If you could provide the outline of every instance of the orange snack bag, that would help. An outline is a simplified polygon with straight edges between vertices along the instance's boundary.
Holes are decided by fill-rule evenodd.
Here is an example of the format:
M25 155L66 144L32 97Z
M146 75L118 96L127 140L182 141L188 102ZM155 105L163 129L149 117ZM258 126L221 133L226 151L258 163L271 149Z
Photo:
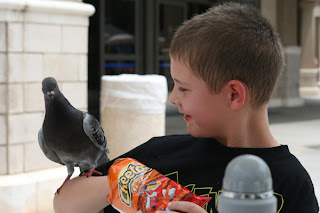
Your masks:
M133 213L139 212L148 213L153 213L159 210L166 210L167 204L171 201L190 201L202 207L211 200L211 197L196 196L193 192L161 174L157 171L131 158L124 158L116 160L109 170L108 179L110 188L110 192L107 198L113 206L116 209L120 212Z

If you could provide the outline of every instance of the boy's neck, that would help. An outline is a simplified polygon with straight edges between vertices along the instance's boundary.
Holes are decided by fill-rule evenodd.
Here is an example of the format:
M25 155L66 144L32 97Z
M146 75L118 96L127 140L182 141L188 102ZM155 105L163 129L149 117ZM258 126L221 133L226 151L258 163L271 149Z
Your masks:
M267 109L263 109L259 110L251 110L250 112L243 114L238 118L238 122L234 122L230 125L233 127L228 129L232 130L226 134L227 137L223 140L222 140L225 145L229 147L255 148L266 148L275 147L280 145L275 139L270 131L268 117L267 113Z

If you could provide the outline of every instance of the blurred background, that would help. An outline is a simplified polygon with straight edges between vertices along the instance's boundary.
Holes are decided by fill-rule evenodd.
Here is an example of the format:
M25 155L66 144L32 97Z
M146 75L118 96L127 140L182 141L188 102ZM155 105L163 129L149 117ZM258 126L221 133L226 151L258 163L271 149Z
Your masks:
M52 203L53 195L66 176L66 169L48 160L39 148L37 135L44 119L44 103L41 91L41 82L44 77L52 76L57 79L62 92L75 107L81 110L88 111L100 120L104 119L102 106L104 95L102 77L122 74L157 75L164 76L167 80L165 96L171 92L173 85L170 75L170 62L168 54L170 42L175 29L185 20L206 10L213 5L224 3L230 0L28 0L0 0L0 212L18 213L23 212L53 212ZM318 198L320 193L320 169L318 164L320 151L319 131L320 123L319 59L320 45L320 0L233 0L243 4L249 4L259 9L269 20L278 33L284 46L286 65L269 105L269 116L272 132L280 143L289 145L291 150L299 159L312 177ZM129 135L130 126L136 126L135 134L156 136L187 133L183 119L174 106L166 100L165 111L160 115L127 114L123 111L109 111L116 120L122 120L128 127L115 127L117 135ZM144 127L139 128L139 123L149 122L148 128ZM139 138L138 144L148 140ZM111 126L115 120L110 120Z
M220 4L230 0L120 0L116 1L84 0L84 2L89 3L96 7L96 13L90 18L89 33L88 70L88 86L89 98L88 107L90 112L98 116L99 106L100 79L101 75L111 75L123 73L152 74L158 74L166 76L168 83L168 91L172 89L173 83L170 77L170 63L168 54L170 42L175 29L185 20L208 9L212 5ZM279 34L286 51L286 71L281 78L272 102L272 106L290 106L302 104L299 94L306 95L315 95L319 93L318 89L319 73L318 69L319 63L319 18L319 1L289 0L235 0L235 2L252 5L262 11Z

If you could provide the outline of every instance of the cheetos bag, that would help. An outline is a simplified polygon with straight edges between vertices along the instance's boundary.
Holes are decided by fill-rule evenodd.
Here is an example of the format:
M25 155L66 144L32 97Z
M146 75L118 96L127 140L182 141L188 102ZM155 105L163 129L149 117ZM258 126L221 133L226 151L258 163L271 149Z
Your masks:
M170 201L189 201L203 207L211 200L211 197L205 197L196 195L188 189L182 186L176 182L166 177L155 170L146 166L139 162L131 158L123 158L117 160L110 168L108 174L108 179L110 188L110 192L107 197L113 207L120 212L131 213L141 212L146 213L153 213L160 210L167 210L167 206Z

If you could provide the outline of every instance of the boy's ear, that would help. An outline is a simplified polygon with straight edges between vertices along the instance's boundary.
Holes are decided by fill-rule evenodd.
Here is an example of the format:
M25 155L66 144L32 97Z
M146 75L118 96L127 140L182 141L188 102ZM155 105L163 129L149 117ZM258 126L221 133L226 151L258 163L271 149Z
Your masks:
M244 83L238 80L232 80L227 83L227 85L228 99L230 108L235 111L241 108L245 102L246 98L246 92L247 94L246 86Z

